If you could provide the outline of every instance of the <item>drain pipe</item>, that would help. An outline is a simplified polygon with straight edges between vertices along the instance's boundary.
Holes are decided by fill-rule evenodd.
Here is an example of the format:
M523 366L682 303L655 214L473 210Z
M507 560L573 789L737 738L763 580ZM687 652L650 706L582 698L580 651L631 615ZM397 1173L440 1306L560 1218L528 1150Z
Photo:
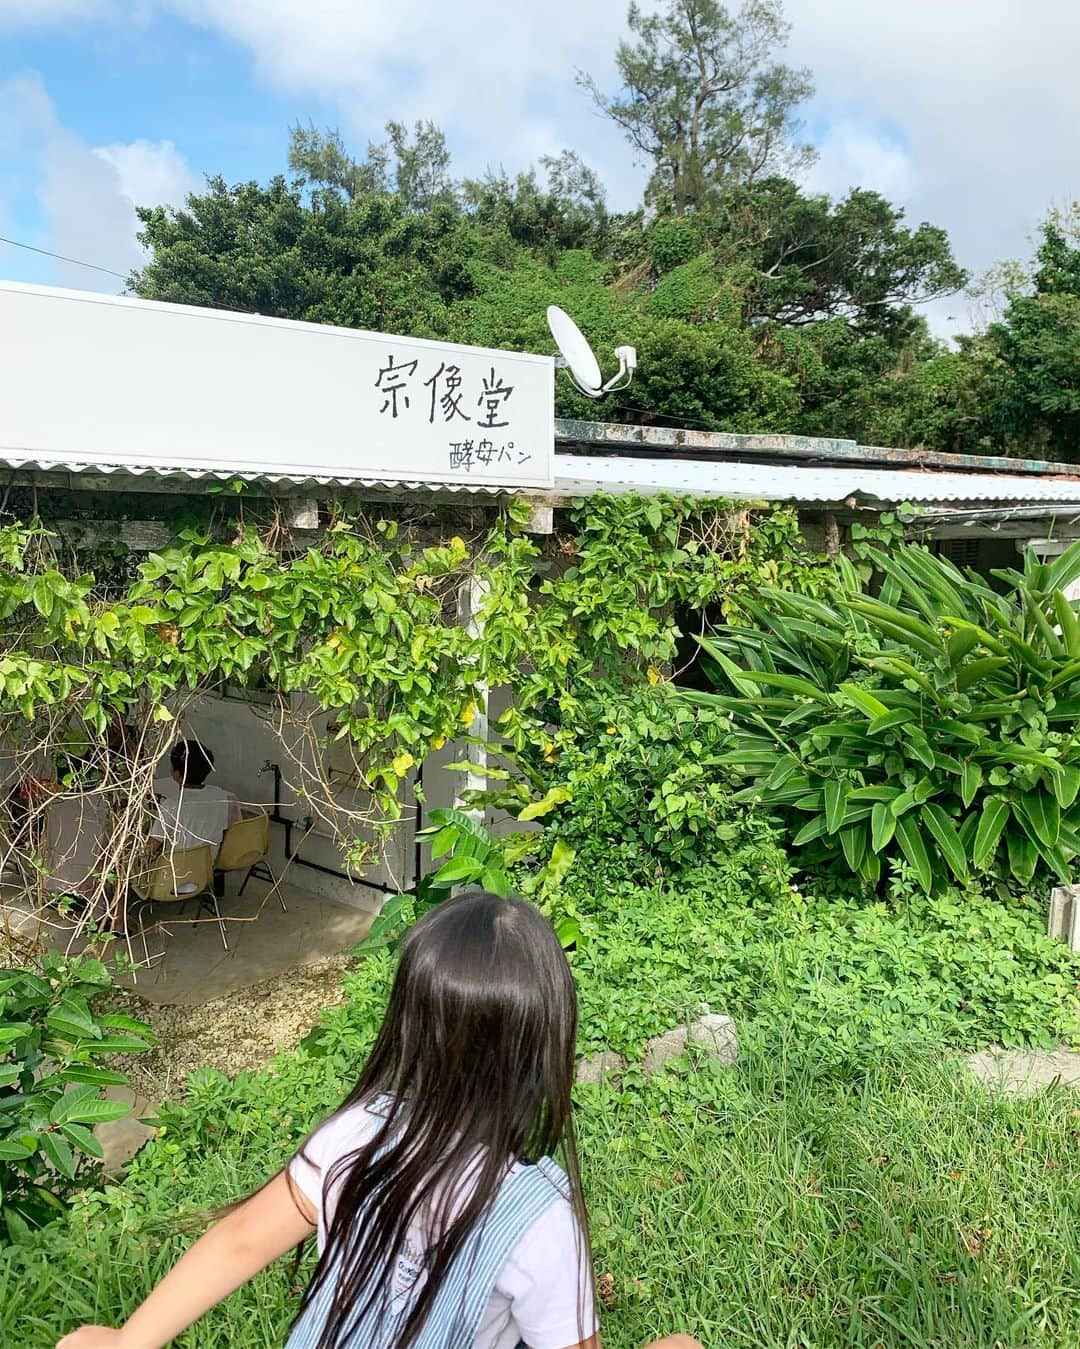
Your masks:
M292 833L299 823L281 812L281 793L282 777L280 765L266 759L259 776L266 772L273 773L274 793L274 810L268 815L271 821L282 826L285 832L284 851L287 862L364 887L385 895L395 895L400 893L397 887L389 886L382 882L356 877L348 873L302 857L298 846L293 848Z

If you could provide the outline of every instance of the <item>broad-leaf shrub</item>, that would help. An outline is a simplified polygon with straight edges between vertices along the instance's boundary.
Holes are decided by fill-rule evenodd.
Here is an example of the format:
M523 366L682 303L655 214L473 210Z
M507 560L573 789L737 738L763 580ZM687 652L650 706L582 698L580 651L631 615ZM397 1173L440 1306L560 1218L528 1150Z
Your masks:
M1048 565L1029 553L1022 569L994 572L1002 590L913 544L890 556L872 553L884 580L878 596L865 592L851 567L841 564L843 587L830 603L774 588L743 604L757 625L726 628L704 641L721 694L686 694L731 716L735 727L732 747L714 761L748 783L737 799L760 801L790 822L793 845L813 858L844 867L876 886L886 859L903 857L926 892L985 871L1028 884L1039 867L1067 882L1080 847L1080 745L1074 732L1080 715L1080 620L1062 590L1080 575L1080 543Z
M111 976L99 960L66 958L54 952L43 953L38 972L27 969L0 970L0 1197L9 1237L15 1240L59 1214L104 1154L92 1131L95 1125L129 1115L130 1106L102 1095L105 1086L126 1084L125 1075L103 1065L110 1055L142 1051L150 1046L149 1029L144 1023L120 1014L102 1012L97 1005L112 985Z

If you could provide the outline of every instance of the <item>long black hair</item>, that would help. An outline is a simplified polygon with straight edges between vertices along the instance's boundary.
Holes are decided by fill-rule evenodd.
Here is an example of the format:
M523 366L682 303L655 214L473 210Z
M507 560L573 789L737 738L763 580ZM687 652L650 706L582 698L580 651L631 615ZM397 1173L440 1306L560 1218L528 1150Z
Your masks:
M317 1349L337 1349L368 1311L389 1305L390 1282L413 1222L425 1229L425 1282L395 1342L403 1349L414 1345L452 1263L472 1231L486 1215L512 1165L559 1152L568 1175L580 1234L579 1262L589 1258L587 1218L582 1195L571 1111L577 1029L576 993L567 960L549 921L531 904L471 890L429 911L405 936L388 1007L372 1053L356 1085L340 1109L378 1104L379 1127L370 1141L332 1165L322 1179L324 1197L333 1188L334 1209L323 1251L301 1304L300 1315L328 1280L333 1280L332 1300Z

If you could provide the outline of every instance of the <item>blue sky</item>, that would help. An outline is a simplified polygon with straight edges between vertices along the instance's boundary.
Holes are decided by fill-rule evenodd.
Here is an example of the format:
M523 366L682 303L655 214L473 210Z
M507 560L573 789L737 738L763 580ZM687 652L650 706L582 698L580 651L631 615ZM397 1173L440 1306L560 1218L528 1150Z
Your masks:
M623 0L547 0L543 6L492 0L338 0L0 0L0 234L123 272L139 262L131 201L178 202L210 172L235 180L266 177L283 169L288 125L298 120L337 127L359 149L390 119L432 118L446 129L459 172L524 168L542 154L573 145L601 172L615 207L633 201L644 175L616 130L597 116L574 82L576 67L612 83L614 45L625 30ZM960 260L976 273L1000 258L1022 256L1045 209L1080 196L1080 154L1075 143L1080 91L1072 66L1080 43L1080 7L1062 0L787 0L793 30L787 59L811 67L818 90L807 110L807 131L821 151L808 185L838 196L855 183L879 189L903 206L914 220L929 219L948 228ZM109 290L117 280L0 245L0 276ZM931 316L940 331L967 324L962 297L935 308Z

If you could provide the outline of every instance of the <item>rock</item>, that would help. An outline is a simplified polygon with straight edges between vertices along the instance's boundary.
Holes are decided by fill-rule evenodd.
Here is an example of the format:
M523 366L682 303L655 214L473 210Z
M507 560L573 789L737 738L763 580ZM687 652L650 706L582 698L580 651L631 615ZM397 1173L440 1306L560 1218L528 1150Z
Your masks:
M651 1075L668 1062L686 1052L689 1035L687 1025L683 1024L652 1038L647 1044L644 1060L644 1070L647 1075Z
M610 1050L605 1049L578 1061L576 1077L578 1082L598 1084L607 1078L621 1073L626 1068L626 1061L622 1056Z
M689 1029L689 1039L724 1066L733 1066L738 1058L738 1043L734 1021L728 1016L707 1012L691 1022Z
M650 1075L671 1060L684 1054L690 1045L696 1046L723 1066L732 1066L738 1059L738 1046L734 1022L729 1017L713 1013L703 1006L700 1013L691 1020L651 1039L646 1046L643 1068L646 1075ZM627 1068L626 1060L620 1055L609 1050L602 1050L589 1057L578 1061L577 1080L581 1082L599 1083L609 1077L617 1076Z
M674 1028L650 1040L647 1046L644 1063L645 1073L651 1074L672 1059L685 1053L689 1045L696 1045L722 1065L729 1066L737 1062L738 1052L737 1038L733 1021L729 1017L705 1011L688 1023Z

